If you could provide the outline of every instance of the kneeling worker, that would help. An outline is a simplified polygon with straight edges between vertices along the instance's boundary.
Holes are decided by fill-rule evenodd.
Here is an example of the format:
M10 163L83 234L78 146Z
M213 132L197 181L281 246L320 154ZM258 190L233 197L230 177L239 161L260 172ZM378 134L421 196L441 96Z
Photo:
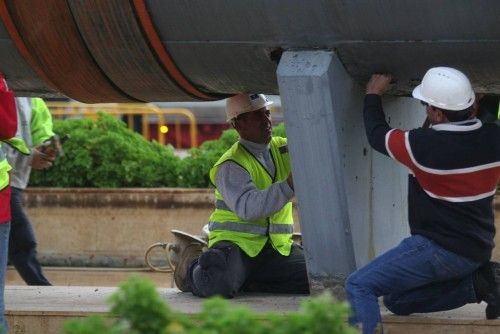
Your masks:
M363 334L371 334L382 326L378 297L383 296L386 307L395 314L402 315L443 311L457 308L469 303L487 302L486 317L491 320L500 317L500 264L491 261L495 232L493 202L500 176L500 128L494 124L484 124L474 116L475 95L469 80L461 71L448 67L436 67L428 70L419 86L413 89L413 98L421 100L432 127L409 130L391 128L386 120L382 104L382 97L390 88L391 76L378 74L373 75L367 85L364 106L364 120L368 141L375 150L398 161L410 170L408 177L408 218L411 235L403 240L399 245L379 256L370 263L354 272L346 281L347 295L354 312L351 322L362 322ZM479 110L486 106L484 101L479 103Z
M233 297L240 291L283 293L308 293L309 289L305 261L302 249L292 242L293 223L291 199L294 195L293 185L286 139L281 137L272 137L272 127L269 107L272 103L262 94L240 94L228 99L226 103L227 119L240 135L239 141L223 154L210 171L210 180L215 186L216 208L210 217L209 228L209 249L202 254L200 245L190 245L184 250L174 273L174 277L177 287L184 292L192 292L195 296L205 297L220 295L229 298Z

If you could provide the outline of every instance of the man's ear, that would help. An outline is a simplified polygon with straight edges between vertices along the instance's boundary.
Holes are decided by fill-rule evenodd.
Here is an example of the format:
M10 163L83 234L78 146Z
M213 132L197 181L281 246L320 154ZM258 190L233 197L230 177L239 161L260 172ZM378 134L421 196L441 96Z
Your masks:
M233 120L233 128L237 130L239 133L240 128L241 130L240 120L237 118Z
M440 123L448 122L448 120L446 116L442 110L438 108L434 108L433 106L433 108L436 113L436 120Z

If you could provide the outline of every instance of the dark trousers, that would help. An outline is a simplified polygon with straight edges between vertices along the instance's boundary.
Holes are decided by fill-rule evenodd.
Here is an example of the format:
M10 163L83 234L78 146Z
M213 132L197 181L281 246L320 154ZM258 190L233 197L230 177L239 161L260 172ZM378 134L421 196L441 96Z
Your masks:
M248 256L235 244L225 241L218 243L201 255L199 259L193 263L190 269L190 278L193 294L202 297L209 297L215 295L219 295L232 299L239 291L256 292L302 294L309 294L309 287L306 266L302 248L297 245L293 245L290 256L283 256L273 249L271 244L267 243L264 249L257 256L252 258Z
M36 245L37 245L34 233L30 222L24 210L23 205L22 190L17 188L12 187L11 202L11 212L12 216L9 243L9 261L16 269L24 281L29 285L51 285L44 275L37 257Z

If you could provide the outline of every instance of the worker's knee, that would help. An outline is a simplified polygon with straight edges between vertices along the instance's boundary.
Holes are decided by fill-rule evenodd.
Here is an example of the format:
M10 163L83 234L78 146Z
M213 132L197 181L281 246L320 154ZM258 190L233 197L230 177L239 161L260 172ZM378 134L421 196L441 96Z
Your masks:
M359 282L356 274L358 273L356 272L354 272L347 278L345 282L345 286L346 292L348 296L352 296L358 293L358 291L361 287L360 282Z
M206 270L212 269L225 270L227 267L227 257L223 250L212 248L205 251L207 252L202 253L198 261L200 267Z
M209 297L217 295L227 298L233 298L238 291L234 291L233 285L226 274L226 268L210 267L212 268L205 269L198 265L193 271L192 277L195 288L194 290L199 297Z

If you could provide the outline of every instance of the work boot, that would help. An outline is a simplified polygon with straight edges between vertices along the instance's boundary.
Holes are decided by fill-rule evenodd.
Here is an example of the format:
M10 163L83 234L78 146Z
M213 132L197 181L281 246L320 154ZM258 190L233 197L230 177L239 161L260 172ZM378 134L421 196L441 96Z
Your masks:
M483 301L487 303L486 312L486 319L497 319L500 315L500 264L495 262L489 262L489 263L479 268L476 272L473 279L474 287L478 300L478 302Z
M194 261L198 259L202 252L203 245L196 243L191 243L184 249L181 255L178 263L174 271L174 280L177 288L183 292L191 292L192 290L191 284L190 269Z
M495 262L490 262L490 266L493 279L493 288L491 292L487 295L485 300L488 305L486 308L486 319L495 319L500 317L500 264Z

